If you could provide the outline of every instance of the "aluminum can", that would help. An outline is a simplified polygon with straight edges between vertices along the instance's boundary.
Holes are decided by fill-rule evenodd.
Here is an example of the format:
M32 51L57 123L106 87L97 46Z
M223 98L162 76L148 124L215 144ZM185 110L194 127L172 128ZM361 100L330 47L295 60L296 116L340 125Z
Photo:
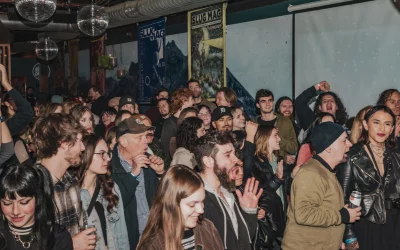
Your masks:
M360 206L361 202L361 192L357 191L353 191L350 196L349 201L350 199L349 208L355 208L359 206Z

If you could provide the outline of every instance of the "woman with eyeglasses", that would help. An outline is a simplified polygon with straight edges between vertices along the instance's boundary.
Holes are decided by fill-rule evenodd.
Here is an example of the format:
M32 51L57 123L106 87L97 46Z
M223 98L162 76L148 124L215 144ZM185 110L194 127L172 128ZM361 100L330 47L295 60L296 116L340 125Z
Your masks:
M198 118L199 118L204 121L203 122L206 132L207 132L213 129L213 126L211 126L211 115L212 111L211 110L208 106L204 105L198 105L197 110L198 108Z
M87 226L95 226L97 234L96 250L113 250L117 249L122 250L130 249L121 194L118 187L111 178L110 163L112 155L104 139L94 134L89 134L82 139L85 146L85 150L81 157L81 166L79 174L80 178L82 206L86 212L87 216Z

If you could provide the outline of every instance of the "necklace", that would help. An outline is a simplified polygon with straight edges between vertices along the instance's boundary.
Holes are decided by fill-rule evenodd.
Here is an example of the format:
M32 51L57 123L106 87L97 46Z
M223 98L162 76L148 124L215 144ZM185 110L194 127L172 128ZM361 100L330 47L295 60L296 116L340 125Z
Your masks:
M30 240L30 241L25 242L21 240L21 239L20 235L15 232L12 232L14 235L15 240L20 242L21 243L23 248L25 249L29 249L31 245L31 244L35 238L33 235Z
M370 144L372 150L374 154L377 154L375 155L381 158L383 157L385 150L385 146L383 146L383 147Z

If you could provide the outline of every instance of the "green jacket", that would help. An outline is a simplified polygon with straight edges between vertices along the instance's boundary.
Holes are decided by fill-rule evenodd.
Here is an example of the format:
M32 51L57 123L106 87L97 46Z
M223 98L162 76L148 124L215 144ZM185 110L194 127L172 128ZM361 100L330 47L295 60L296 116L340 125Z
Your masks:
M283 157L283 158L286 162L286 156L287 154L291 154L293 155L297 154L298 146L296 134L291 120L288 118L281 115L277 113L273 113L275 114L277 118L275 123L275 127L278 128L278 135L281 139L280 144L280 150L279 155ZM262 124L261 116L258 116L256 120L258 124Z

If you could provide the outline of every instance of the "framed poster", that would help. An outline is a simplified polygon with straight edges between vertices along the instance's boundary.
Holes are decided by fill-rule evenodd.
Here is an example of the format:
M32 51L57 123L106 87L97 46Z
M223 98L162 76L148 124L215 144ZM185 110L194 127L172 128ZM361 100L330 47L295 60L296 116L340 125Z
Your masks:
M203 97L211 100L215 98L216 93L219 88L226 86L226 3L223 3L188 12L188 72L189 78L193 78L199 81L203 89Z

